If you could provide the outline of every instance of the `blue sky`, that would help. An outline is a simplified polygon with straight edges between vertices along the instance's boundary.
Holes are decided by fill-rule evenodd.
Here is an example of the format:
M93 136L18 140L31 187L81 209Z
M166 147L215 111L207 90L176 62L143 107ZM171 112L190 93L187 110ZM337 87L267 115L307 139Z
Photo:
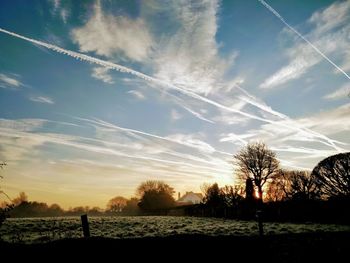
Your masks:
M348 95L350 91L350 1L269 1L264 5L263 1L79 1L10 1L0 2L0 159L7 162L2 185L12 196L25 190L31 199L60 203L65 207L77 205L104 205L114 195L134 196L136 186L142 181L152 179L164 180L180 192L199 191L201 183L233 184L235 179L232 164L232 155L249 142L264 141L276 152L282 166L289 169L311 169L322 159L335 153L349 151L350 107Z

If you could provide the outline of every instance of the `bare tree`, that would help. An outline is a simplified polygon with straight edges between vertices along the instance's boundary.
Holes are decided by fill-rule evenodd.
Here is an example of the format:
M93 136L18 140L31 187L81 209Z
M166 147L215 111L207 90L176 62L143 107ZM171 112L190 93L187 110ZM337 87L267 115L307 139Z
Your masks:
M270 201L280 201L289 199L298 200L312 200L319 199L321 196L320 188L314 175L307 171L298 171L294 170L290 171L281 169L278 173L279 175L275 177L268 185L266 192L266 199Z
M237 171L239 175L242 179L246 179L250 178L258 190L258 198L261 203L263 200L263 187L267 181L275 175L279 168L279 162L276 157L275 153L267 148L266 144L258 142L259 143L252 143L240 150L241 151L234 156L234 163L237 167Z
M321 197L321 193L320 188L314 175L307 171L291 171L287 173L288 175L289 185L289 189L287 189L287 196L292 199L307 200L311 200L318 199Z
M274 177L274 181L273 179L267 186L266 193L266 200L274 202L283 200L288 199L288 192L290 188L290 182L288 179L288 171L281 170L277 173L280 175Z
M120 213L126 207L127 203L127 199L121 196L117 196L109 200L109 202L107 204L107 209L112 212L116 212Z
M2 202L1 206L0 207L0 227L1 227L3 223L6 219L8 216L9 218L9 213L13 208L14 207L13 204L9 204L6 202ZM4 194L11 203L11 199L3 190L2 191L0 186L0 188L0 194ZM1 162L0 164L0 168L2 169L7 165L5 162ZM0 179L4 179L3 178L0 174Z
M0 187L0 194L3 194L10 202L11 204L12 202L12 201L8 194L4 191L1 188L1 184ZM6 165L7 167L7 163L5 162L1 162L0 165L0 169L2 170ZM5 202L0 206L4 207L9 205L7 204L9 203ZM0 175L0 179L3 179L3 176Z
M319 162L317 166L313 169L312 174L316 179L318 184L321 189L323 195L327 198L333 198L331 197L340 198L350 198L350 152L346 153L342 153L335 155L329 157Z
M225 201L226 205L226 206L231 207L237 206L239 202L240 201L244 199L243 194L244 191L242 186L238 185L232 186L225 185L224 187L220 188L221 193Z

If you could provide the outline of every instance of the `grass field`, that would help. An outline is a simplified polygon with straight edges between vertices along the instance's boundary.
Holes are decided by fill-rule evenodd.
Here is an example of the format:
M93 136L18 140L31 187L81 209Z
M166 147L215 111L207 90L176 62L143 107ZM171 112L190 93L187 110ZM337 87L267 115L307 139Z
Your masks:
M254 236L258 234L257 223L253 221L240 221L210 218L186 217L171 217L153 216L143 217L89 217L90 228L91 236L100 237L105 237L121 239L128 238L153 237L160 237L185 234L195 234L213 236ZM0 238L5 241L13 243L37 243L66 238L74 238L83 236L79 217L66 217L64 218L38 218L8 219L0 229ZM319 224L264 223L264 230L267 235L298 233L329 232L337 232L341 231L350 232L350 226L346 226Z

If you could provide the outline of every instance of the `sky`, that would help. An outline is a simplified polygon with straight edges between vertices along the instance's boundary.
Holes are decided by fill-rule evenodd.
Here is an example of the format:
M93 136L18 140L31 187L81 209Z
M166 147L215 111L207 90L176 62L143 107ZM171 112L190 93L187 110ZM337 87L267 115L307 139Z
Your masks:
M41 0L35 1L5 0L0 2L0 161L8 163L0 173L4 177L0 186L12 197L25 190L30 199L60 204L65 208L81 205L104 207L110 198L118 195L134 197L136 187L143 181L153 179L165 181L178 192L199 191L203 183L235 184L232 156L250 142L263 141L275 152L283 168L311 170L318 162L330 155L350 151L350 76L350 1L313 1L241 0L225 1L213 0L85 1Z

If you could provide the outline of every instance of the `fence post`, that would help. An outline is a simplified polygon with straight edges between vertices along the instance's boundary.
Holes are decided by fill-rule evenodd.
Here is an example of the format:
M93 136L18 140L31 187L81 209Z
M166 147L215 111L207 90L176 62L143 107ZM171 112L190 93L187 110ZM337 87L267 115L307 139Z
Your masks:
M262 212L263 214L262 210L258 210L256 213L256 215L258 223L259 232L259 236L263 236L264 235L263 230L263 225Z
M83 232L84 237L86 238L90 237L90 233L88 219L87 214L83 214L85 215L81 215L81 220L82 224Z

